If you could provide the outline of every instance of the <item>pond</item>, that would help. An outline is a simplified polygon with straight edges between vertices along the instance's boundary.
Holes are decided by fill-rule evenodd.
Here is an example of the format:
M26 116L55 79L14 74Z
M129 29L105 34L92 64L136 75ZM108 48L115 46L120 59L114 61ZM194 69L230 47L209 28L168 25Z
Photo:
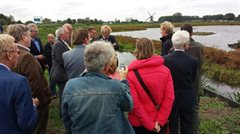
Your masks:
M211 32L216 33L211 35L206 36L202 36L194 35L193 38L194 39L199 42L200 42L205 46L207 46L225 50L228 51L233 50L232 48L228 47L228 44L236 43L239 39L240 41L240 26L235 26L237 25L232 26L228 25L223 25L225 26L194 26L193 29L194 32ZM122 32L114 32L111 34L115 35L132 36L130 37L140 38L144 37L155 40L159 40L160 36L161 37L159 28L149 28L145 30L134 31ZM178 27L174 28L174 31L176 31L180 29L181 28Z
M209 86L215 89L214 92L216 92L221 95L230 99L231 99L231 96L234 100L234 93L239 92L240 92L240 88L238 87L232 87L222 83L217 82L213 80L206 78L205 77L206 82L206 86ZM123 63L128 66L132 61L136 59L134 55L132 53L128 52L117 52L118 59L119 61L119 66L122 62Z

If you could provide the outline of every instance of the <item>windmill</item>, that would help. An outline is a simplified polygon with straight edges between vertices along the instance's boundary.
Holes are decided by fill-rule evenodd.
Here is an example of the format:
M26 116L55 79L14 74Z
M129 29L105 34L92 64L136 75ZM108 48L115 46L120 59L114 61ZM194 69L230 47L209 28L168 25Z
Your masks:
M146 20L146 21L149 20L150 20L150 23L153 23L154 22L153 17L156 13L156 12L151 15L148 11L149 16Z

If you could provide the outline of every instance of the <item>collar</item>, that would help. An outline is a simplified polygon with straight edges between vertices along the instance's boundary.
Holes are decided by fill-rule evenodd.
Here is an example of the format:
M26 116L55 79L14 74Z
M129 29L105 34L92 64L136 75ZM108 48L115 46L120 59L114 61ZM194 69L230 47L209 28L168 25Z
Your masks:
M175 47L174 51L180 51L185 52L185 50L183 49L176 49Z
M9 67L4 64L0 63L0 66L4 66L6 68L10 71L11 71Z
M27 47L20 44L16 43L17 46L27 50L29 53L30 51L31 50Z
M102 73L90 71L85 71L87 72L84 72L80 75L81 77L92 76L102 77L104 79L112 79L106 75Z
M69 49L70 51L72 49L68 44L67 42L61 39L61 40Z

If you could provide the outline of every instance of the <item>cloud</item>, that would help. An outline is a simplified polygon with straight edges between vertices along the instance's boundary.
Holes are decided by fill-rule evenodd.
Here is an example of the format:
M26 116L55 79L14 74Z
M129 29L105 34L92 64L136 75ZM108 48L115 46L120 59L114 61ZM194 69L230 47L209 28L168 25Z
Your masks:
M38 0L40 1L32 0L2 0L0 6L0 12L7 16L11 15L14 16L15 20L23 20L21 21L33 20L33 16L41 16L44 18L49 18L52 20L63 20L69 18L73 19L90 17L92 19L96 18L101 19L105 21L113 20L117 19L124 20L129 17L140 20L145 21L149 16L147 12L149 12L152 14L156 12L154 16L154 20L156 20L161 16L172 15L178 11L184 15L196 15L200 16L207 15L233 13L237 16L240 12L240 0L176 0L169 0L165 1L155 0L123 0L119 1L109 0L70 0L72 1L64 0Z

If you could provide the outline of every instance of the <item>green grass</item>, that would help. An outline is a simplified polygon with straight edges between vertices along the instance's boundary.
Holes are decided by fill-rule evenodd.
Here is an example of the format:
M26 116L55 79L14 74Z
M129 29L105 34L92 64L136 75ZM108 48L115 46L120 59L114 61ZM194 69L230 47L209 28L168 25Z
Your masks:
M236 108L232 108L228 107L225 103L215 98L203 97L201 97L200 106L200 133L203 134L239 134L240 132L240 110ZM62 121L59 117L59 103L58 99L54 99L51 103L50 105L49 118L48 125L47 134L64 134L65 132Z
M222 66L218 64L212 62L208 62L206 59L203 65L203 71L204 75L205 75L209 78L216 80L220 82L225 83L232 86L240 86L240 71L238 69L234 69L230 67Z
M215 98L201 97L200 108L200 133L203 134L239 134L240 132L240 109L238 108L231 108L227 106L227 104Z
M59 99L56 99L52 100L52 101L50 105L49 114L48 126L47 129L47 134L63 134L65 132L64 127L64 126L61 119L60 120L59 107Z

